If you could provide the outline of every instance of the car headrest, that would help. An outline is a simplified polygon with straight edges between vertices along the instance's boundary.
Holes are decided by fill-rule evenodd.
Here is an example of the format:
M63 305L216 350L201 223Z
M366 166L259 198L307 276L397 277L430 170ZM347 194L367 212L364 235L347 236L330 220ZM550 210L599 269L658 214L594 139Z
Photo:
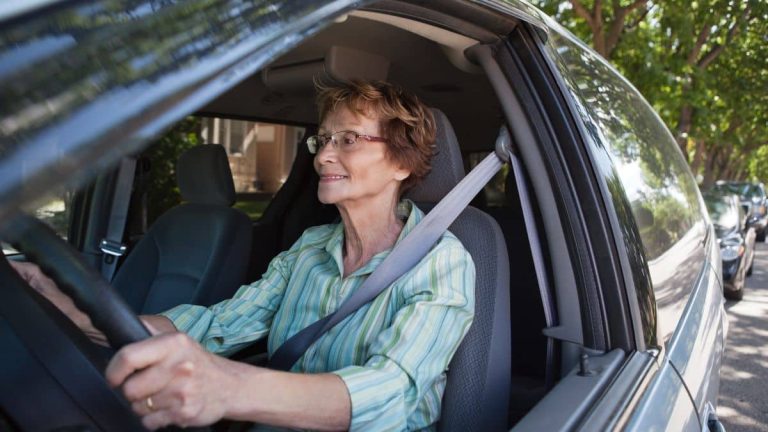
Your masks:
M206 144L193 147L185 151L179 158L177 165L177 181L183 199L191 203L203 204L222 205L230 206L234 204L236 198L233 179L226 152L222 145Z
M448 119L442 111L432 108L431 110L435 119L436 126L435 153L432 160L430 172L421 182L405 193L406 197L416 202L438 202L464 177L465 173L457 138Z

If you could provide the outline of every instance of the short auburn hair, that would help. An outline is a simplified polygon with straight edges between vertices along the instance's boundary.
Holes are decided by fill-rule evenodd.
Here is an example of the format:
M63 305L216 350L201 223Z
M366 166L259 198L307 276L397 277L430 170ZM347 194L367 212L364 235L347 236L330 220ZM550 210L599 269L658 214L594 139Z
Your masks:
M357 114L378 119L383 137L386 141L388 157L402 168L409 170L411 175L402 182L399 190L400 195L420 182L431 171L431 161L435 151L435 140L436 130L435 121L431 110L416 97L399 86L382 81L371 81L353 80L348 82L316 85L318 92L317 100L320 122L331 112L342 106Z

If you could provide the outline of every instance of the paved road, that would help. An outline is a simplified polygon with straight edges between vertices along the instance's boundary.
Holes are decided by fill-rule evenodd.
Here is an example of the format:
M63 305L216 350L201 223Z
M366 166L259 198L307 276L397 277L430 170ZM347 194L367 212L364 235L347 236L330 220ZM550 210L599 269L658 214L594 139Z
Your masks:
M721 383L718 413L728 432L768 431L768 244L762 243L757 246L752 276L748 278L744 298L740 302L728 301L726 307L730 323L725 357L721 374Z

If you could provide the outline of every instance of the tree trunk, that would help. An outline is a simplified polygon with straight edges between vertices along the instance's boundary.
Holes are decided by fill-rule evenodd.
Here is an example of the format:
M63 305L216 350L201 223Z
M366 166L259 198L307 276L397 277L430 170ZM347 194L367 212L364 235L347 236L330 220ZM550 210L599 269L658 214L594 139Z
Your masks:
M715 147L712 151L708 158L706 162L706 167L704 171L704 179L702 183L702 189L708 189L714 184L717 179L717 173L715 172L717 164L717 160L719 156L719 148Z
M704 142L701 140L695 140L695 153L690 165L691 170L694 174L694 175L698 174L701 170L704 160L706 149Z
M687 101L683 106L680 113L677 130L677 142L687 161L690 160L687 150L687 144L689 135L692 127L694 109ZM682 92L682 98L684 99L689 89L684 88Z

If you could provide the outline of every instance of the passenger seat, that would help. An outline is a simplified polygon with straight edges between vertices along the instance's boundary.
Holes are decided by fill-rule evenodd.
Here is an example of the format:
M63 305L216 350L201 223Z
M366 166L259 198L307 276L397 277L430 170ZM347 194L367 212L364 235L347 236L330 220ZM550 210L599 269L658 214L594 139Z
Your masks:
M225 149L219 145L209 144L193 147L181 155L177 164L177 181L184 202L161 215L136 245L117 272L113 285L135 312L143 314L158 313L180 304L190 303L207 306L230 297L244 283L251 250L252 222L243 211L231 208L236 198L232 175Z

